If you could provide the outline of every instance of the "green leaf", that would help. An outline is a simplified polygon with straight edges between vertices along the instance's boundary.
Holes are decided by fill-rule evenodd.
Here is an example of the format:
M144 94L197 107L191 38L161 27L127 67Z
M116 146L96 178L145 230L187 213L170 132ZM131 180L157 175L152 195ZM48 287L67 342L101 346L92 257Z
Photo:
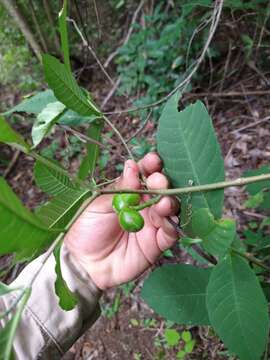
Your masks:
M265 192L261 191L256 194L252 196L251 196L243 203L244 207L249 208L255 208L262 204L264 200L264 193Z
M12 350L13 342L16 332L16 330L19 324L23 310L29 298L31 293L31 289L30 288L26 288L15 313L12 317L7 323L4 328L0 330L0 354L1 360L9 360L14 359Z
M59 299L59 304L62 309L66 311L69 311L73 309L77 305L78 301L75 295L68 287L65 281L62 276L60 261L60 259L61 243L54 251L55 260L56 262L55 271L57 276L55 284L55 292Z
M165 338L168 346L171 347L175 346L179 343L180 339L180 335L177 330L173 329L166 329L164 333Z
M46 90L41 92L40 92L35 95L28 97L20 103L3 114L4 115L10 115L15 112L19 112L18 113L22 112L30 114L38 114L50 103L57 101L57 100L54 95L52 90Z
M190 331L183 331L181 335L182 340L186 343L190 342L192 340L192 336Z
M267 299L268 302L270 302L270 283L262 282L261 285L263 291L266 299Z
M181 264L183 265L165 265L157 269L148 277L144 283L141 295L148 305L160 315L170 320L180 324L197 325L209 325L209 323L205 300L206 293L206 289L211 271L211 269L202 269L187 265Z
M236 224L234 220L226 219L215 220L212 214L206 209L199 209L194 212L192 218L192 232L197 236L203 240L202 244L206 251L215 256L221 257L227 252L231 245L235 237L236 233Z
M58 21L59 19L59 28L61 39L61 46L64 58L64 62L67 67L68 70L71 71L71 67L69 53L68 34L67 23L66 19L67 15L67 0L64 0L62 9L60 10Z
M259 207L263 209L269 209L270 207L270 180L266 180L258 182L257 182L246 185L246 189L251 196L253 196L266 189L269 191L264 191L263 194L264 200L260 203ZM261 175L270 173L270 167L266 165L255 170L251 170L244 173L245 177Z
M198 101L194 104L188 106L185 110L178 112L177 108L178 102L178 96L175 95L170 98L166 104L159 121L157 136L157 145L159 154L163 160L166 173L169 177L174 188L188 186L190 180L194 181L194 185L201 185L225 180L224 179L224 164L220 149L209 114L202 102ZM221 217L224 199L224 190L216 190L212 191L192 194L191 203L194 210L198 208L209 208L216 218Z
M178 351L176 355L177 359L184 359L186 355L186 352L183 350L179 350L181 351Z
M22 112L30 114L38 115L42 110L50 104L57 102L57 98L54 95L52 90L46 90L27 98L17 105L3 114L4 115L10 115L15 112L18 113ZM88 123L96 119L97 116L82 116L72 110L68 110L59 117L58 122L61 124L71 126L78 126L85 123Z
M64 228L69 223L80 207L82 203L90 193L90 190L70 190L66 192L57 196L36 210L36 215L50 228Z
M22 150L24 152L29 152L30 148L28 144L23 139L20 134L13 130L5 120L4 118L0 116L0 142L10 145L12 145L17 148Z
M195 345L195 340L191 340L191 341L185 344L184 349L186 353L192 353L193 350Z
M91 143L87 143L87 154L82 161L82 162L79 169L78 177L82 180L86 179L87 177L88 176L93 177L99 153L99 146L95 144ZM101 137L101 133L103 125L101 122L95 121L89 126L87 134L89 137L95 140L100 141Z
M66 108L65 107L61 102L55 102L47 105L38 116L32 128L32 138L34 147L35 147L40 144L44 137L49 133L53 126L58 120L61 115L62 115Z
M59 60L52 56L48 55L43 55L43 63L46 80L53 91L57 99L64 104L68 108L74 111L83 116L100 115L100 112L94 104L93 102L77 84L71 72Z
M24 207L20 201L2 177L0 179L0 254L7 254L15 252L20 259L30 257L45 249L57 235L57 231L50 232L41 221L37 217Z
M268 306L262 290L258 281L255 275L245 260L238 256L229 256L213 269L207 289L206 302L210 321L215 330L222 340L229 351L235 353L242 360L259 360L267 345L269 323Z
M18 290L20 288L13 288L8 286L1 282L0 283L0 296L2 296L8 293Z
M34 168L34 174L35 180L38 186L45 192L49 194L54 196L61 195L71 190L79 190L78 186L72 183L68 176L67 176L54 168L50 168L50 167L45 165L38 161L37 161Z
M87 124L91 123L99 117L95 115L89 116L82 116L75 112L71 110L68 110L60 116L57 122L58 123L62 125L73 126L79 126L83 124Z

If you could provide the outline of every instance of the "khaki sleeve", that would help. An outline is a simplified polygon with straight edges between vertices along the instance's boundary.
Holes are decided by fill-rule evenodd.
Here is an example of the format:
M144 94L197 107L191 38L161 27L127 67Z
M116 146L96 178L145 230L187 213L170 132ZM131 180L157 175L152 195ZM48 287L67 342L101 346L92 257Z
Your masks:
M88 328L93 324L100 314L100 310L98 302L101 295L101 291L94 284L89 277L71 258L64 245L61 252L61 262L62 274L69 288L76 293L79 301L75 309L68 311L63 311L58 304L58 299L54 290L54 283L56 278L55 271L55 262L53 254L46 263L34 284L30 298L24 311L16 335L14 343L14 349L17 360L48 359L59 359ZM10 285L14 287L28 284L33 275L38 268L44 254L29 264L20 274L16 280ZM16 298L13 293L0 297L0 311L8 308ZM1 326L5 325L2 319Z

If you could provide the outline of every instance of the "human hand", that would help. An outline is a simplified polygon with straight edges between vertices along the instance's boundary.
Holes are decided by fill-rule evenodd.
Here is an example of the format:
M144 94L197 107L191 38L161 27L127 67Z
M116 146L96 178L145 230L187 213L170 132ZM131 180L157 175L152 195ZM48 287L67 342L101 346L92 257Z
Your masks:
M179 211L178 201L172 197L165 196L156 204L140 212L145 222L143 229L135 233L129 233L122 230L117 216L112 207L112 195L101 195L91 203L73 225L65 237L65 243L70 252L76 260L87 272L99 289L105 289L133 280L155 262L162 252L171 247L178 238L177 232L165 217L176 215ZM148 153L138 164L131 160L126 161L123 174L113 186L118 189L140 189L141 185L139 174L143 173L146 178L146 184L149 189L168 189L168 179L161 173L162 167L160 158L154 153ZM149 199L149 195L143 195L141 200L145 201Z

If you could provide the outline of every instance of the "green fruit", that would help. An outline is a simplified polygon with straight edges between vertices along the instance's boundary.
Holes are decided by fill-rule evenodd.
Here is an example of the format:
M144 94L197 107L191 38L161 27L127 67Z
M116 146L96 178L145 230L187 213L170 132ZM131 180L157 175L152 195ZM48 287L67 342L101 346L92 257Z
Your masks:
M129 208L125 208L119 212L119 219L120 225L123 229L129 232L137 232L141 230L143 228L144 224L144 220L143 218L138 211Z
M125 193L121 194L118 194L114 195L112 203L112 205L115 211L119 213L122 209L126 207L135 206L139 204L140 202L140 195L135 193Z

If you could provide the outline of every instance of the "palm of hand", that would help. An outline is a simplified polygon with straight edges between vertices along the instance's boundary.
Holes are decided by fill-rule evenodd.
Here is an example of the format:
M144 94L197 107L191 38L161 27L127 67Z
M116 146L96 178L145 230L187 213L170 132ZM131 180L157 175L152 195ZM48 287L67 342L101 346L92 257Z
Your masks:
M145 220L145 224L142 230L136 233L129 233L122 230L119 224L118 217L111 207L112 196L108 195L103 195L94 201L85 211L72 227L66 238L66 243L70 251L77 260L87 271L97 286L102 289L108 288L128 281L138 276L152 264L153 264L163 251L172 246L177 238L176 232L164 217L176 214L178 209L177 205L173 199L165 197L156 205L149 208L144 209L141 213ZM138 176L139 168L134 162L128 161L125 167L124 175L117 187L139 188L140 184ZM167 187L168 183L164 175L151 170L151 174L146 181L149 188L158 188ZM148 200L145 195L142 200ZM158 166L153 166L154 171ZM143 166L144 158L140 166Z

